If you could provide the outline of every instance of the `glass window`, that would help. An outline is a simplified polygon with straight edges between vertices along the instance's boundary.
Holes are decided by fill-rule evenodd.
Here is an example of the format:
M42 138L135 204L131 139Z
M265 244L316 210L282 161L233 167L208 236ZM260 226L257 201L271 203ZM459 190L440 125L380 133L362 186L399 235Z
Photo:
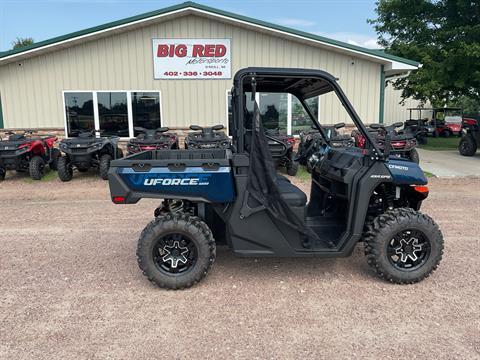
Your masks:
M149 129L155 129L161 127L160 108L160 96L158 92L132 92L132 104L133 126L136 127L143 127ZM134 136L138 135L134 131Z
M309 116L296 96L292 96L292 134L298 135L301 131L306 130L310 130L313 123ZM318 104L319 98L318 96L306 100L306 103L312 113L318 118Z
M71 137L71 132L75 130L91 130L95 129L93 98L93 94L90 92L70 92L64 94L65 98L65 105L67 129L67 135Z
M269 130L277 130L281 133L287 134L288 108L288 95L285 93L260 93L260 98L259 103L261 120L264 127Z
M99 117L99 125L103 135L114 135L122 137L128 137L129 135L127 100L127 94L124 92L99 92L97 94Z

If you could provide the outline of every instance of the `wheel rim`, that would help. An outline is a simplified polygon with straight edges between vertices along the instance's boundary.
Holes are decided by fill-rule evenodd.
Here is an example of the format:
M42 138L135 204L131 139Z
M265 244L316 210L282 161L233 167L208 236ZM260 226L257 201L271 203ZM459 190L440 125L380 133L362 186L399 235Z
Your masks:
M421 267L429 258L431 251L431 245L427 236L422 232L418 230L407 229L396 234L387 245L387 255L390 262L395 268L404 271L412 271Z
M182 275L191 270L195 265L197 258L197 248L191 238L185 234L181 233L171 233L158 238L153 247L153 259L158 270L169 275Z
M470 150L469 143L468 145L467 141L461 141L460 146L460 150L461 148L462 152L468 152Z

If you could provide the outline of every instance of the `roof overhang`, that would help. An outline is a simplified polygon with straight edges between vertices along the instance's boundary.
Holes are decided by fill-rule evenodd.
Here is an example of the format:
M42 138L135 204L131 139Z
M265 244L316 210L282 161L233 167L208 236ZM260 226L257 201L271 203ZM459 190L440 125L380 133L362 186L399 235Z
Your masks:
M20 61L24 59L69 47L88 41L110 36L114 34L132 30L150 25L159 21L167 21L174 18L190 15L196 15L218 20L238 26L265 33L272 34L307 44L312 46L316 46L347 55L383 64L387 75L406 72L416 69L421 65L414 61L398 57L374 50L364 48L308 33L247 17L219 10L191 2L185 3L113 22L43 41L18 49L0 53L0 65Z

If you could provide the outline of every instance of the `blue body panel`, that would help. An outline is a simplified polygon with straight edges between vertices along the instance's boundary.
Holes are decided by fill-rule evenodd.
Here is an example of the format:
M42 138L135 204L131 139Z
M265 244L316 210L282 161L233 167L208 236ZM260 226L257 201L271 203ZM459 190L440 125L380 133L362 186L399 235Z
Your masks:
M424 185L428 183L428 181L425 175L421 169L418 164L407 160L395 159L390 158L385 164L391 174L393 179L393 183L401 185Z
M177 197L192 198L199 198L207 201L220 203L231 202L235 199L233 178L230 167L221 167L217 170L206 170L201 167L188 167L181 171L173 171L166 167L154 167L145 172L136 172L133 168L121 167L116 171L120 177L131 190L144 193L150 193L167 197L170 195Z

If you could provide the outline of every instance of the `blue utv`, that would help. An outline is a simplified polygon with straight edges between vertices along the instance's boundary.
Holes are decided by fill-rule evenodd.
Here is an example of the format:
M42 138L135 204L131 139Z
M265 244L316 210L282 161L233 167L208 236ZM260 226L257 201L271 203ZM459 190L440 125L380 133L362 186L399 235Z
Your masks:
M390 158L390 136L386 134L384 147L380 149L360 119L333 76L323 71L302 69L246 68L236 73L232 90L233 112L233 143L231 149L202 149L147 151L110 162L109 181L112 202L119 204L134 204L142 198L164 199L154 213L155 217L142 232L138 244L137 255L140 268L148 279L162 288L177 289L190 287L205 277L215 260L217 244L226 244L238 256L319 257L349 257L358 243L362 240L368 262L380 277L397 284L415 283L427 277L439 265L443 250L443 238L438 226L431 218L419 211L423 200L428 196L427 178L417 164L404 159ZM324 144L317 150L316 162L312 167L310 197L285 177L276 173L255 96L259 93L288 93L297 98L314 126L324 139ZM307 103L308 99L327 94L336 94L351 119L367 141L365 149L331 146L329 137ZM253 116L248 115L247 102L253 105Z

